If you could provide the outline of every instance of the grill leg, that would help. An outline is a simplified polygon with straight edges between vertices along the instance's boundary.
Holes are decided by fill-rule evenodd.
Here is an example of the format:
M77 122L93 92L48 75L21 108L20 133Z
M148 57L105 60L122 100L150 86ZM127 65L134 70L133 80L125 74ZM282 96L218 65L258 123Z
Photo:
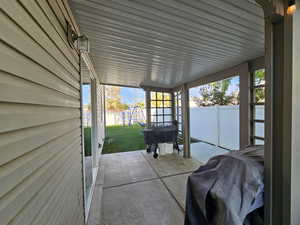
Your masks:
M175 149L179 150L178 151L179 154L180 150L177 140L176 140L174 144L175 145Z
M157 147L158 149L158 144L156 144L154 145L154 149L153 153L154 152L153 156L156 160L158 158Z
M147 150L146 148L147 153L151 153L151 145L147 145Z

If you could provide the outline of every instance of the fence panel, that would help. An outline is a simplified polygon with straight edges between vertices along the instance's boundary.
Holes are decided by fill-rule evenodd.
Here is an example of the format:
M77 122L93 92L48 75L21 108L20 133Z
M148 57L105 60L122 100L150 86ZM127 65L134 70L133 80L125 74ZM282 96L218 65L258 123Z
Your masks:
M219 136L219 143L218 145L225 148L233 150L238 150L239 148L239 106L219 106L219 132L218 130Z
M215 105L211 107L199 107L191 108L190 111L190 121L191 137L213 144L218 145L218 134L217 132L218 128L218 124L217 119L218 109Z
M129 110L124 111L120 112L106 112L106 126L121 125L129 125L129 123L133 124L139 122L143 122L145 123L146 114L146 110L144 109L136 111L133 112Z
M192 107L190 110L190 117L191 137L219 146L223 147L228 149L235 150L239 149L239 106L210 106L208 107Z

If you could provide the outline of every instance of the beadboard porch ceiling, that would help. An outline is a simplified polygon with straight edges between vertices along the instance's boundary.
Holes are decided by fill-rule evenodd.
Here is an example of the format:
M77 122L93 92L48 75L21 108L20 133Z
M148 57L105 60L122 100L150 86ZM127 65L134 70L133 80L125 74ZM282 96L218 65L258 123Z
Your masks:
M70 0L71 6L77 22L82 33L89 37L91 49L91 56L97 73L102 83L139 87L140 85L157 87L172 88L184 83L197 79L208 74L213 73L264 55L264 20L262 8L253 1L247 0L158 0L147 1L143 0Z

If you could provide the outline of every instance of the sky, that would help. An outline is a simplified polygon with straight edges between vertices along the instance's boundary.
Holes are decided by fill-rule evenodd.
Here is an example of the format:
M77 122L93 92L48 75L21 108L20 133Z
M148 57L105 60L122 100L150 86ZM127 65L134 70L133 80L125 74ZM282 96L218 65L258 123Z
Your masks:
M121 99L122 103L129 104L140 102L144 102L145 100L145 93L143 89L137 88L132 88L122 87L120 92L121 96Z
M132 88L122 87L120 91L121 99L122 103L129 104L135 103L138 102L144 102L145 100L145 93L143 90L143 89L136 88ZM91 103L90 89L90 85L83 85L83 105L86 105Z
M239 76L235 76L237 77L233 77L231 81L231 84L230 84L228 89L227 92L230 93L239 89ZM189 94L190 92L190 97L199 97L199 85L198 87L192 88L191 87Z
M87 105L91 103L90 87L90 85L83 85L82 88L83 88L82 92L83 90L82 94L83 92L83 105Z
M144 102L145 100L145 93L143 89L137 88L132 88L122 87L120 92L121 98L122 103L126 104L130 104L138 102ZM90 98L91 100L90 91L90 85L83 85L83 104L86 105L91 103ZM228 91L230 93L238 89L239 79L238 75L237 77L233 77L230 85ZM190 96L199 96L199 89L200 88L196 87L190 89Z

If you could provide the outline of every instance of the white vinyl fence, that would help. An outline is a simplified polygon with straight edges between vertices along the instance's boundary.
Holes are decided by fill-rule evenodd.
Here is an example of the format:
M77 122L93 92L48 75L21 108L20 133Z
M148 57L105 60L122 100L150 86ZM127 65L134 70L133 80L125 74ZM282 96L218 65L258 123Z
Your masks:
M129 123L133 124L138 122L142 122L145 123L146 121L146 110L144 109L136 111L133 112L129 110L124 111L120 112L106 112L106 126L121 125L129 125Z
M196 107L190 109L190 121L191 137L219 146L230 149L235 150L239 148L239 106L212 106L208 107Z
M228 149L235 150L239 149L239 106L211 106L209 107L194 107L190 108L190 121L191 137L219 146L223 147ZM264 117L264 106L259 106L256 111L257 117ZM258 135L263 136L264 132L264 126L256 127Z
M91 127L92 119L91 112L89 111L83 111L83 116L82 114L83 118L83 126L86 127Z

